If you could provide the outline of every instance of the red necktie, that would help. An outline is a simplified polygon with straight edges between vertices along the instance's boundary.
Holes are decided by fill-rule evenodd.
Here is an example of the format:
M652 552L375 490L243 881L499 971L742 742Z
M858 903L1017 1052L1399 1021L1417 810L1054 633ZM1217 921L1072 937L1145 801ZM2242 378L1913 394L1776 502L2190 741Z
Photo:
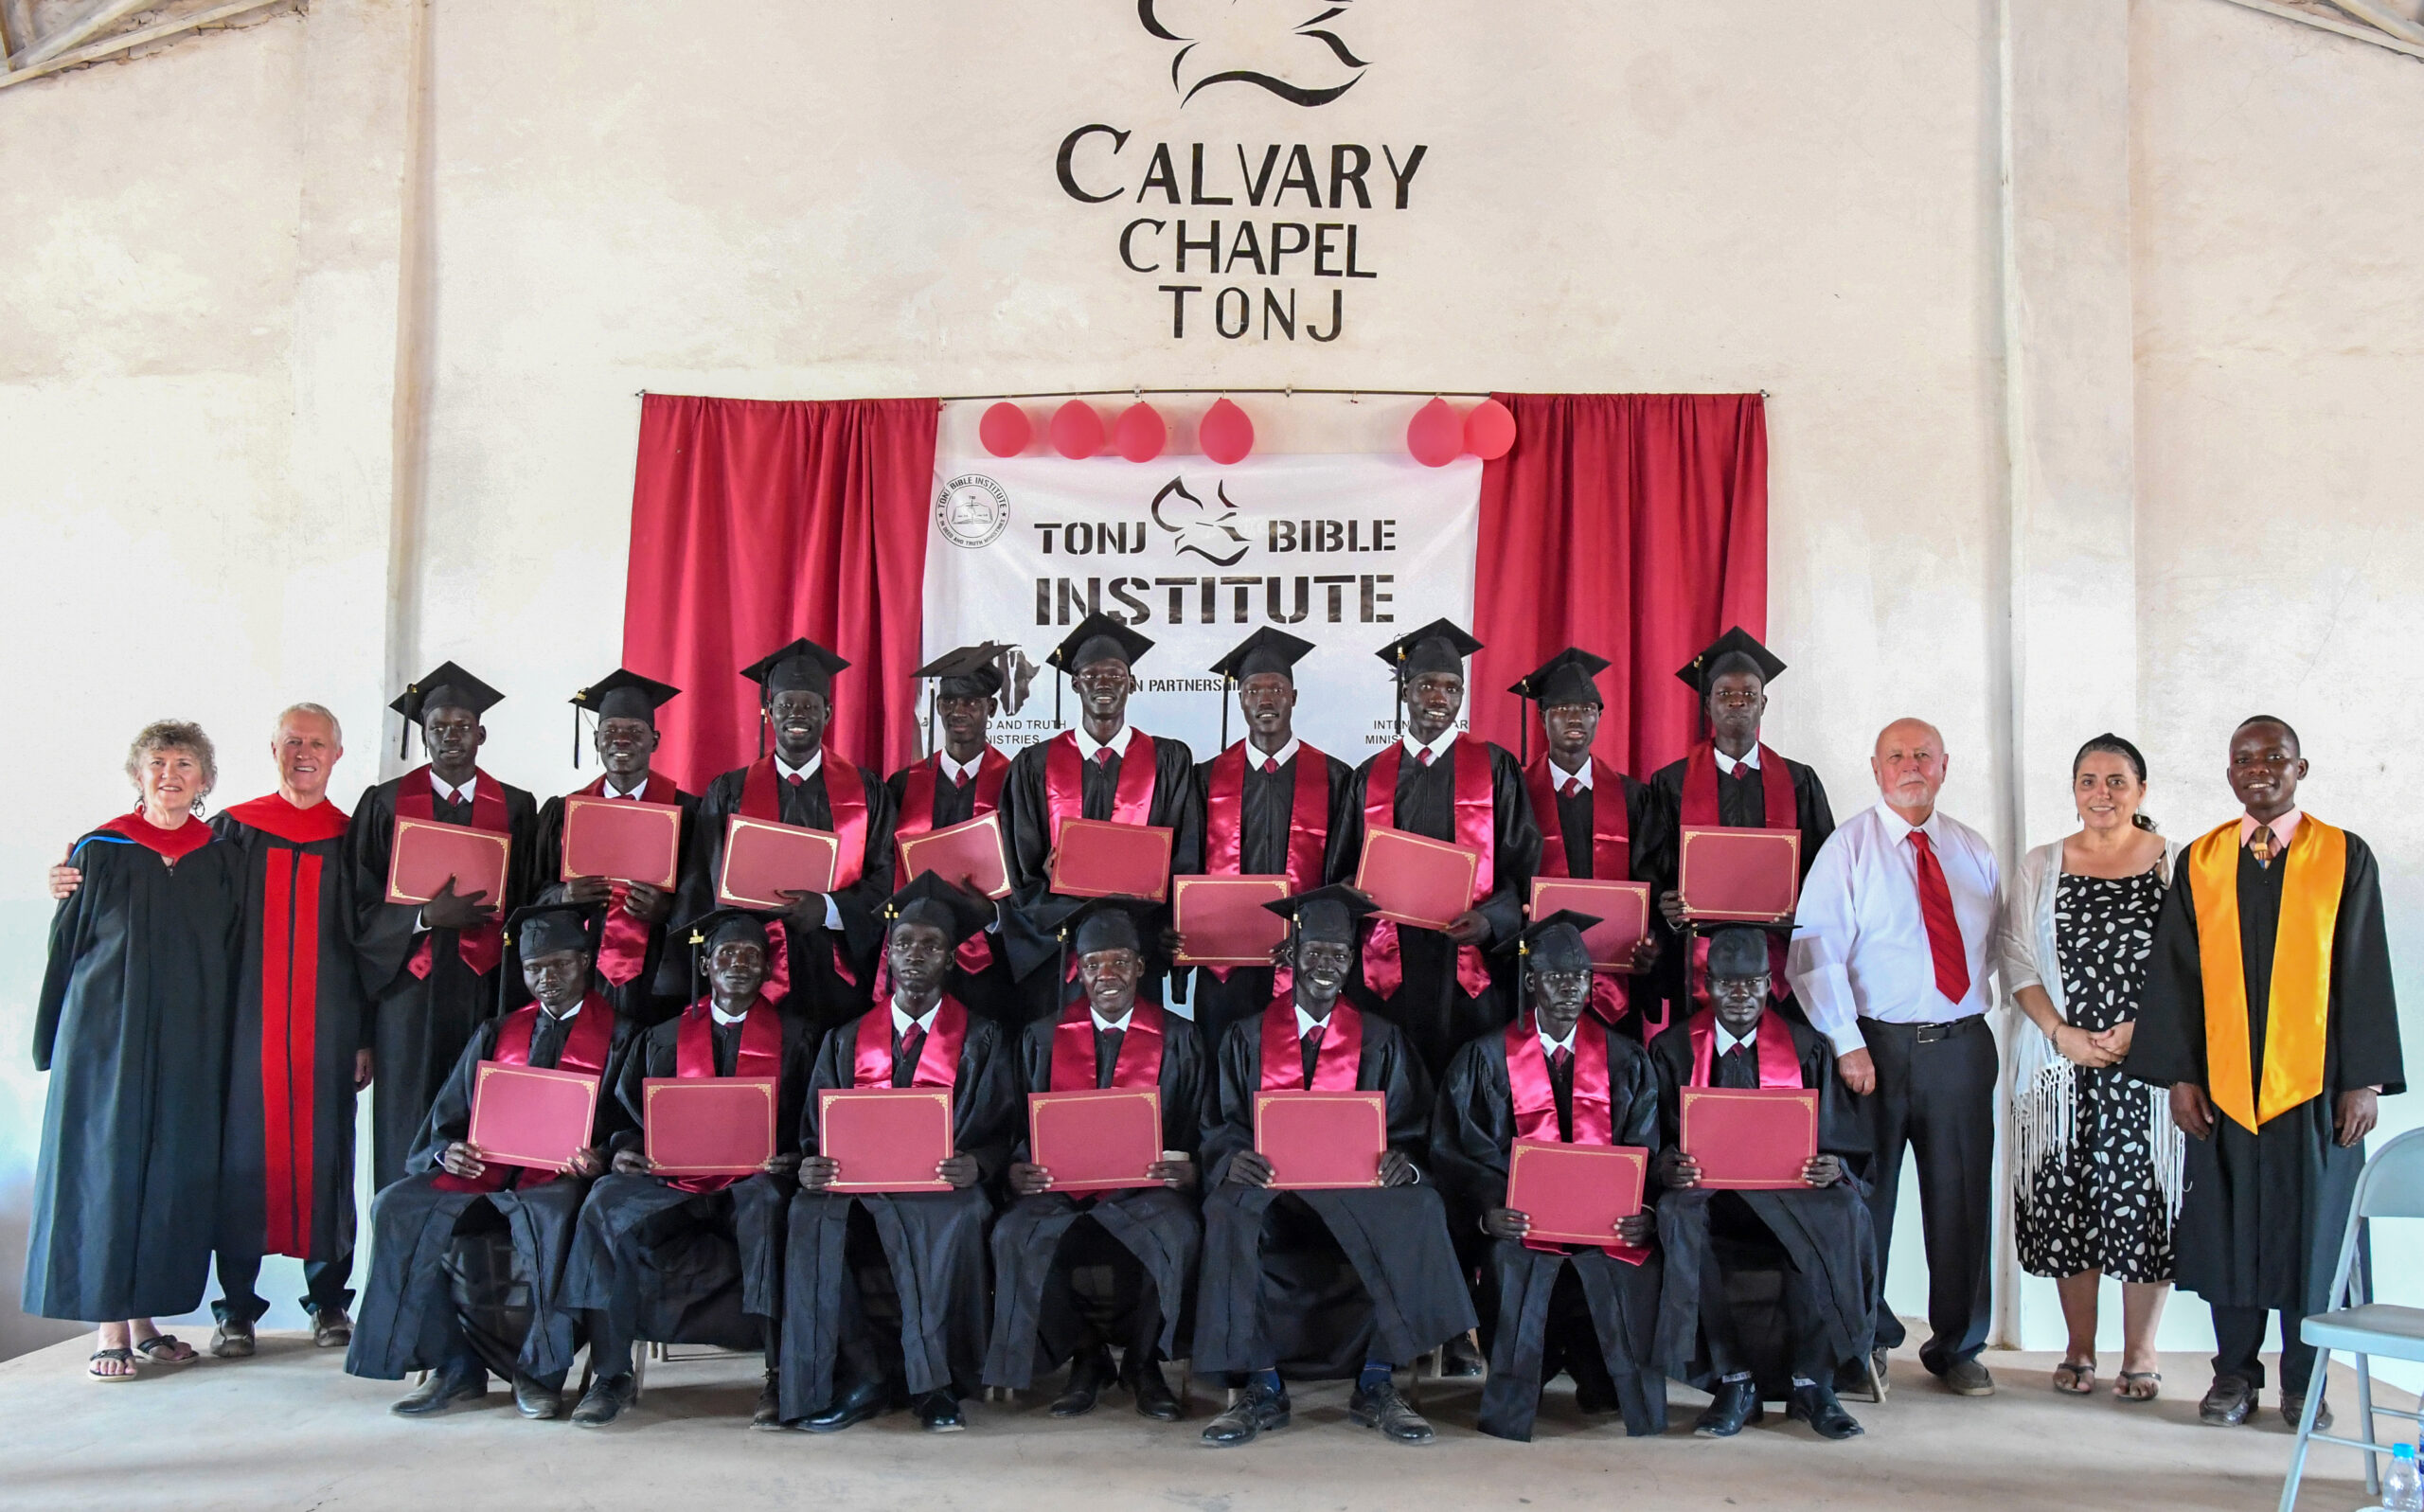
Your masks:
M793 773L786 775L785 780L788 786L794 788L802 787L805 781L804 774L797 773Z
M896 1054L894 1086L899 1087L909 1085L914 1076L926 1034L924 1027L913 1023L901 1036L899 1049Z
M1947 1000L1958 1005L1966 996L1970 981L1961 933L1945 876L1924 831L1913 829L1908 836L1915 850L1918 894L1932 954L1936 987Z
M1267 775L1275 775L1279 769L1279 761L1274 757L1270 757L1265 760L1262 766L1262 772Z
M1098 765L1107 768L1113 758L1113 752L1107 745L1098 748L1094 757L1095 762Z
M956 788L965 789L971 779L969 770L964 768L954 773L954 784Z
M445 801L451 806L461 806L466 804L470 801L466 794L460 790L450 791L446 795Z
M1582 791L1582 786L1578 777L1569 777L1560 790L1562 796L1570 799L1578 795Z
M1573 1053L1570 1047L1561 1046L1552 1052L1549 1058L1549 1066L1552 1072L1561 1077L1565 1076L1571 1061Z
M1426 768L1433 763L1434 753L1430 748L1426 747L1419 750L1418 755L1418 765Z

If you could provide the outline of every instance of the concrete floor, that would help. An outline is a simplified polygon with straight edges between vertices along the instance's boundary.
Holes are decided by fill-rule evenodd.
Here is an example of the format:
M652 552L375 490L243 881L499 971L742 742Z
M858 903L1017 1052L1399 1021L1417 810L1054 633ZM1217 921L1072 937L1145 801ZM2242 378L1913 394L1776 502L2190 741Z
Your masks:
M1119 1394L1084 1420L1053 1422L1035 1395L1015 1405L971 1404L970 1432L930 1439L900 1414L829 1438L747 1430L757 1385L750 1361L724 1356L652 1367L643 1403L611 1431L522 1421L500 1385L486 1404L427 1423L394 1418L384 1408L404 1387L353 1379L299 1335L264 1334L256 1360L149 1369L134 1383L102 1385L80 1379L87 1341L50 1346L0 1366L0 1506L53 1508L633 1508L766 1505L1075 1512L1149 1505L1209 1512L1386 1507L1394 1511L1574 1505L1587 1499L1616 1506L1920 1509L2000 1506L2189 1512L2272 1508L2291 1441L2267 1398L2262 1426L2225 1431L2199 1426L2193 1410L2209 1374L2202 1359L2166 1357L2167 1397L2147 1407L2055 1396L2047 1387L2052 1355L1989 1352L2002 1395L1971 1401L1936 1390L1908 1356L1897 1360L1898 1387L1887 1404L1847 1403L1869 1432L1845 1445L1825 1444L1777 1417L1730 1442L1694 1440L1687 1430L1702 1397L1678 1389L1675 1429L1659 1441L1631 1441L1606 1423L1584 1428L1562 1382L1554 1388L1534 1444L1506 1444L1473 1432L1474 1387L1432 1386L1426 1401L1442 1438L1425 1450L1394 1449L1345 1420L1345 1384L1297 1389L1295 1425L1242 1450L1210 1450L1195 1439L1210 1396L1199 1386L1193 1423L1169 1429L1139 1419ZM2355 1454L2326 1447L2316 1451L2300 1507L2344 1512L2366 1503ZM2342 1374L2332 1391L2343 1416L2353 1415L2353 1381Z

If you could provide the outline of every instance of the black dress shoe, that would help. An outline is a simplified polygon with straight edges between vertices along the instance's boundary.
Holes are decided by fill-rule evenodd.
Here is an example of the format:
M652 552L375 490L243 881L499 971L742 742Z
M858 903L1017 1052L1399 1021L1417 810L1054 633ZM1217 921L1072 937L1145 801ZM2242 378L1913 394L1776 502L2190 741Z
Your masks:
M596 1377L570 1415L572 1423L580 1428L601 1428L614 1422L636 1396L636 1382L633 1375L622 1375Z
M341 1307L328 1307L314 1310L312 1315L314 1346L325 1349L347 1347L350 1343L353 1327L349 1315Z
M778 1430L784 1427L781 1416L778 1377L775 1371L768 1371L765 1375L759 1395L752 1417L752 1429Z
M512 1381L514 1403L517 1411L526 1418L537 1420L552 1420L562 1414L562 1396L561 1383L551 1386L517 1371Z
M214 1358L232 1359L252 1357L258 1349L255 1324L249 1320L231 1317L219 1321L208 1350Z
M1469 1379L1481 1377L1486 1369L1484 1360L1470 1335L1459 1334L1447 1341L1441 1351L1440 1373L1443 1379Z
M445 1413L460 1403L477 1400L485 1396L487 1390L487 1372L481 1368L444 1367L431 1372L414 1391L392 1405L391 1413L407 1416L432 1416Z
M956 1432L966 1430L967 1422L955 1393L948 1387L926 1394L912 1404L921 1428L928 1432Z
M1291 1401L1283 1386L1275 1390L1257 1383L1246 1388L1236 1402L1215 1417L1202 1433L1203 1442L1215 1447L1233 1447L1252 1442L1260 1432L1287 1428L1292 1420Z
M2255 1405L2255 1394L2253 1384L2244 1378L2229 1375L2217 1376L2199 1406L2200 1422L2209 1426L2235 1426L2245 1422Z
M2294 1396L2283 1394L2278 1406L2285 1422L2293 1432L2300 1427L2307 1398L2302 1395ZM2317 1406L2313 1432L2318 1433L2327 1432L2334 1422L2331 1412L2326 1401Z
M1078 1355L1073 1362L1065 1390L1048 1405L1047 1414L1054 1418L1072 1418L1087 1414L1095 1410L1101 1391L1114 1377L1107 1352L1097 1349Z
M1184 1406L1170 1389L1157 1359L1147 1359L1138 1365L1127 1383L1134 1397L1137 1412L1147 1418L1162 1422L1178 1422L1185 1415Z
M1862 1434L1865 1430L1842 1406L1833 1392L1825 1385L1812 1384L1793 1387L1787 1407L1787 1419L1807 1422L1817 1435L1827 1440L1840 1440Z
M1429 1423L1404 1400L1392 1380L1382 1379L1367 1390L1359 1386L1349 1398L1349 1418L1358 1424L1373 1428L1391 1442L1409 1445L1433 1443L1436 1435Z
M889 1394L881 1382L863 1381L852 1387L824 1411L808 1417L802 1425L808 1432L824 1433L839 1432L881 1414L889 1406Z
M1709 1404L1696 1423L1693 1431L1698 1437L1728 1437L1737 1435L1746 1424L1756 1424L1763 1420L1764 1409L1756 1380L1719 1381Z

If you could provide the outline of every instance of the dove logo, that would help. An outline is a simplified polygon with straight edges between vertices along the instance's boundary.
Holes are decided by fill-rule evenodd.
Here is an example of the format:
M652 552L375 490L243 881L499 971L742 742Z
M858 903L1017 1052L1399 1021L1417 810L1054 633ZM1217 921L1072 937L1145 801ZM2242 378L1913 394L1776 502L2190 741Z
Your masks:
M1238 515L1237 507L1226 498L1224 482L1216 489L1217 511L1188 491L1182 477L1173 477L1153 498L1150 511L1156 525L1175 537L1174 549L1178 554L1193 553L1219 566L1227 567L1240 560L1248 550L1249 539L1230 523Z
M951 479L937 491L933 517L936 530L954 545L970 550L987 546L1002 535L1009 521L1010 510L1006 491L994 479L981 474L963 474Z
M1319 107L1342 98L1360 80L1369 64L1352 52L1332 25L1347 15L1352 0L1325 4L1318 0L1138 0L1138 21L1150 36L1180 45L1171 64L1171 80L1184 106L1207 88L1231 83L1255 86L1300 107Z

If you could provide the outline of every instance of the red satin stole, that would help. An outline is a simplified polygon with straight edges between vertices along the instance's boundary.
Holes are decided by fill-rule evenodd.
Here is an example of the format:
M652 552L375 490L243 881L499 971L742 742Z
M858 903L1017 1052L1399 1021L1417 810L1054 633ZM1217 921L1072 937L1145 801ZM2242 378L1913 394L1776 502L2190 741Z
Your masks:
M473 929L457 932L455 946L459 959L477 974L485 975L496 969L503 955L502 920L510 908L508 898L488 898L483 901L497 911L490 920ZM501 835L510 835L510 820L502 784L475 766L473 776L472 828ZM395 807L398 816L434 822L435 797L431 767L427 763L400 778ZM431 934L422 935L407 964L414 976L426 979L431 968Z
M1054 1029L1048 1091L1095 1090L1096 1086L1096 1032L1090 1005L1081 1002L1067 1011ZM1158 1088L1165 1033L1163 1011L1152 1004L1136 1001L1114 1064L1111 1088Z
M1364 1041L1364 1024L1361 1013L1343 1000L1336 1003L1322 1029L1312 1077L1306 1080L1293 997L1276 998L1262 1014L1260 1090L1356 1091Z
M281 793L273 792L223 810L223 817L258 829L294 845L305 845L341 838L348 828L348 815L331 802L326 800L308 809L296 807Z
M905 768L903 797L895 828L896 842L930 832L934 827L935 798L938 790L941 756L939 752ZM981 753L973 781L975 790L971 819L997 812L1010 761L989 742ZM972 973L984 971L991 960L990 935L980 933L960 943L955 956L959 969ZM879 996L883 992L888 974L880 961L876 987ZM905 880L909 872L904 859L896 863L896 880Z
M910 1085L916 1088L953 1089L968 1028L967 1011L947 993L941 999L920 1049ZM881 1005L861 1018L854 1041L853 1086L859 1088L889 1088L893 1086L893 1010L889 1004Z
M1721 825L1713 741L1702 741L1689 753L1681 793L1680 817L1683 824L1702 827ZM1763 827L1798 828L1797 800L1789 769L1783 759L1762 742L1757 747L1764 812ZM1787 949L1785 938L1772 934L1769 940L1773 998L1779 1001L1791 990L1786 971ZM1695 940L1689 969L1688 989L1694 1003L1705 1003L1704 972L1708 942L1704 936Z
M836 892L855 884L864 874L868 820L864 787L858 770L828 748L822 750L817 777L824 785L837 845L832 887ZM774 756L758 758L746 770L739 810L742 816L770 823L783 823L780 795L781 779L777 774ZM790 986L790 940L788 927L778 919L771 925L775 946L764 992L777 1004L788 997ZM835 974L855 985L857 979L836 943L830 950Z
M593 991L584 998L553 1069L601 1076L613 1045L614 1009ZM490 1061L501 1065L529 1066L532 1042L541 1008L535 1003L510 1013L501 1020ZM435 1184L445 1190L493 1192L503 1189L509 1180L517 1186L536 1185L558 1179L559 1172L489 1163L478 1179L464 1179L440 1171Z
M1045 761L1045 800L1050 840L1057 846L1060 824L1065 818L1084 817L1082 774L1085 761L1079 754L1075 731L1064 731L1048 741ZM1132 730L1126 752L1120 756L1110 822L1140 826L1149 824L1156 774L1155 742L1142 730Z
M1292 895L1322 886L1328 839L1328 758L1319 750L1300 741L1296 755L1285 868ZM1213 758L1206 791L1205 875L1242 875L1242 799L1249 744L1242 740ZM1274 980L1278 995L1288 995L1292 986L1291 974L1282 968ZM1205 967L1217 979L1226 982L1233 967Z
M1762 1090L1803 1090L1806 1085L1788 1023L1772 1008L1764 1011L1755 1035L1759 1072L1759 1085ZM1693 1054L1690 1086L1704 1089L1713 1085L1717 1019L1714 1009L1704 1009L1693 1015L1686 1024Z
M1505 1029L1505 1046L1517 1138L1608 1147L1614 1144L1608 1048L1604 1030L1586 1020L1577 1024L1573 1042L1571 1106L1573 1136L1568 1140L1560 1131L1552 1081L1533 1015L1527 1012Z
M151 824L139 811L116 816L98 827L101 830L116 834L151 849L171 864L210 843L213 833L208 824L197 816L189 816L186 823L173 829L164 829Z
M1592 757L1592 880L1630 880L1631 855L1623 776L1595 754ZM1543 840L1539 876L1564 879L1570 874L1556 791L1567 776L1544 754L1524 770L1524 781ZM1613 1025L1620 1020L1630 1001L1626 983L1612 972L1594 972L1590 1006L1602 1021Z
M782 1021L771 998L761 991L745 1014L735 1058L735 1077L780 1077L782 1055ZM718 1075L714 1055L712 997L703 998L685 1010L676 1032L676 1076L682 1078L712 1078ZM730 1176L690 1176L667 1180L668 1184L683 1190L704 1193L721 1190L745 1178Z
M623 905L630 890L623 882L610 882L610 896L596 963L599 975L618 987L634 980L643 970L651 927L630 915ZM638 801L669 806L676 804L679 792L672 781L651 770L638 795ZM603 775L574 795L588 797L609 797L608 779Z
M1488 741L1461 733L1451 744L1447 758L1454 763L1454 843L1479 851L1472 900L1477 903L1494 891L1494 801L1491 751ZM1393 742L1375 757L1365 775L1364 818L1366 827L1396 827L1396 791L1405 747L1402 740ZM1366 986L1382 997L1393 997L1403 982L1396 922L1376 919L1364 941L1363 959ZM1479 949L1466 945L1457 949L1457 984L1468 996L1479 997L1488 987L1488 970Z

